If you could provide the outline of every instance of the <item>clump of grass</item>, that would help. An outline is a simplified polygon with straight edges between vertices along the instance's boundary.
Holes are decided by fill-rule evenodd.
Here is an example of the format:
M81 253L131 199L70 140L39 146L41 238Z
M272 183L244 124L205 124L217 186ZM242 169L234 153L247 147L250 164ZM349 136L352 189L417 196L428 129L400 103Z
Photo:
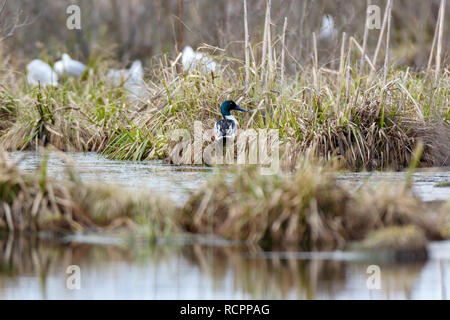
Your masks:
M16 150L31 149L50 144L62 151L101 151L111 131L116 130L117 122L121 119L126 99L122 88L112 88L106 82L105 76L107 68L105 61L97 62L90 63L91 70L78 79L63 77L59 87L39 87L31 88L22 81L20 86L9 92L14 102L14 119L4 131L0 138L1 143L6 150Z
M1 136L1 132L7 129L11 126L14 121L16 115L15 112L16 112L15 101L14 99L6 89L0 86L0 134Z
M412 225L405 226L396 226L384 228L375 231L371 231L362 242L362 247L369 250L384 250L415 251L426 250L427 239L423 231Z
M42 161L39 172L32 174L21 173L14 164L7 161L5 154L0 153L0 228L10 232L19 231L36 231L73 232L86 230L115 229L122 227L136 227L137 222L151 236L162 236L176 229L176 224L173 218L175 207L161 198L157 198L147 194L128 192L109 186L83 184L73 173L69 172L69 178L62 181L56 181L47 176L47 160Z
M238 172L231 182L223 176L216 177L192 196L182 210L181 222L190 232L213 233L226 238L264 244L276 243L293 244L300 244L305 247L313 247L342 248L350 241L362 240L372 231L383 227L412 225L418 228L430 239L438 239L442 237L440 228L442 216L432 212L406 188L400 190L386 187L378 188L374 190L364 188L352 193L337 184L332 171L310 164L303 164L293 177L263 176L252 170Z

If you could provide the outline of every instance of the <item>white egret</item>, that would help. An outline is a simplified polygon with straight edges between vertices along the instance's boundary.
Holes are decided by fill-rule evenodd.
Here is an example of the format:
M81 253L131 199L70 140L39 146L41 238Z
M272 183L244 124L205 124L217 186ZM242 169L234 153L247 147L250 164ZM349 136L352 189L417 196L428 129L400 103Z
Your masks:
M128 77L124 84L124 88L126 89L136 97L140 97L144 91L143 86L144 85L143 78L143 69L142 64L140 60L135 60L128 71Z
M215 71L216 67L216 64L213 59L200 52L195 52L190 46L186 46L183 50L182 55L182 62L184 70L187 71L190 69L197 69L202 72L208 72Z
M142 95L144 82L143 81L143 71L142 62L139 60L135 60L129 69L114 69L109 71L106 76L109 82L115 87L122 85L128 91L134 95L138 97Z
M334 39L337 35L337 31L335 27L334 20L332 16L328 14L327 14L322 17L322 21L321 28L319 32L318 37L320 39Z
M64 74L77 77L83 74L83 73L86 69L86 66L82 63L78 61L71 59L71 58L68 54L64 53L61 60L57 61L54 65L54 70L61 76Z
M26 79L28 84L32 86L39 86L37 85L46 86L48 85L53 86L58 86L58 76L55 72L50 65L39 59L35 59L30 62L26 67L27 73Z

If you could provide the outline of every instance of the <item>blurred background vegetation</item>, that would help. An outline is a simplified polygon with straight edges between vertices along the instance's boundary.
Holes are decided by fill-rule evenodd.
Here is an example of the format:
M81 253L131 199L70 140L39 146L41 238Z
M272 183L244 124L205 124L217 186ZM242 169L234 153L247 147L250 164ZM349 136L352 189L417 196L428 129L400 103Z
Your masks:
M168 53L175 57L187 44L195 48L204 43L224 49L227 56L243 58L244 23L243 0L130 0L126 1L116 0L16 0L7 1L2 24L13 24L19 13L23 26L15 30L14 36L2 42L3 51L20 64L37 57L49 60L58 58L62 52L66 51L76 58L84 60L99 50L124 63L138 58L148 62L151 57L163 53ZM286 46L288 50L288 70L295 71L304 64L310 62L312 55L312 32L319 32L324 14L329 14L333 17L338 36L318 42L320 62L334 64L338 59L342 32L352 35L362 44L366 1L356 0L272 0L272 38L277 39L282 33L284 18L287 17L288 25L286 37ZM416 69L426 66L430 50L439 9L440 0L395 0L393 5L392 36L391 41L393 62L399 65L407 65ZM253 45L261 43L264 24L266 0L248 0L250 39ZM82 30L70 30L66 29L67 7L72 3L81 7ZM443 52L443 65L448 65L449 35L446 31ZM372 29L369 33L368 48L375 48L379 32ZM387 0L372 1L381 7L381 20ZM450 19L446 19L444 30L448 30ZM450 4L447 0L447 17Z

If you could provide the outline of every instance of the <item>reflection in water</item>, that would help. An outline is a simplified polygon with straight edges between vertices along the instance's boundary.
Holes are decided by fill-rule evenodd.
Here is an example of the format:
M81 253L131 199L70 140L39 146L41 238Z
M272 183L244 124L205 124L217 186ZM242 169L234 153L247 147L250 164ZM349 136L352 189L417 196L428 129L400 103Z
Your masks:
M286 259L275 255L265 258L259 253L259 249L243 247L209 247L197 245L153 245L131 241L125 245L76 243L30 237L10 237L0 239L0 299L246 299L405 299L426 298L441 299L447 292L450 269L449 260L431 260L426 263L402 264L388 264L375 261L313 260ZM78 265L81 269L81 290L70 290L66 288L66 268L71 265ZM367 290L366 283L368 276L365 269L373 263L381 267L381 290Z

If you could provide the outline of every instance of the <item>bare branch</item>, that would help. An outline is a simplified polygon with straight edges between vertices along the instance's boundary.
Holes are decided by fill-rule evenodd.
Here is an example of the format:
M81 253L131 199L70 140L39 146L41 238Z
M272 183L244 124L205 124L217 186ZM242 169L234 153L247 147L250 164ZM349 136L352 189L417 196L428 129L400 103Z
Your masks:
M0 10L0 17L1 17L4 10L8 1L9 0L4 0L3 4Z
M13 36L16 30L20 28L30 24L31 23L26 20L24 22L20 22L21 11L18 11L14 17L13 20L12 24L8 24L7 22L2 25L0 25L0 43L9 38ZM5 11L8 0L4 0L4 1L0 8L0 21L2 17L2 16Z

